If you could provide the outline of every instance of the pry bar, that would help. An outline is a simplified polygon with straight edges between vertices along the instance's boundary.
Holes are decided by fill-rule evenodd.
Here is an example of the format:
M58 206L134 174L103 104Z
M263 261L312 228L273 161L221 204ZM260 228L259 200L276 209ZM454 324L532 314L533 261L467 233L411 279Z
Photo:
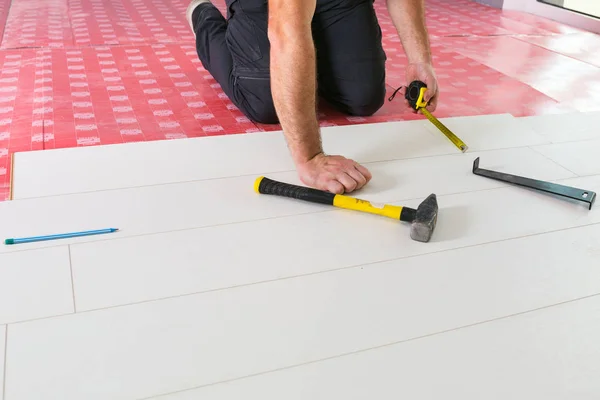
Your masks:
M596 193L592 191L562 185L558 184L519 176L479 168L480 157L475 159L473 166L473 173L482 176L497 180L515 184L521 186L530 188L580 201L589 204L589 209L591 210L596 198Z

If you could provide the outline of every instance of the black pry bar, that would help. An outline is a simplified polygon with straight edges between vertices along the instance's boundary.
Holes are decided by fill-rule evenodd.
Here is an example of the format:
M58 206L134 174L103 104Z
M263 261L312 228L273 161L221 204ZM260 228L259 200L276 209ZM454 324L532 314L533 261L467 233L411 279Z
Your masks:
M523 177L495 171L488 170L479 168L480 157L477 157L474 162L473 167L473 173L482 176L497 180L515 184L521 186L530 188L584 202L589 204L589 210L591 210L596 198L596 193L592 191L571 187L549 182Z

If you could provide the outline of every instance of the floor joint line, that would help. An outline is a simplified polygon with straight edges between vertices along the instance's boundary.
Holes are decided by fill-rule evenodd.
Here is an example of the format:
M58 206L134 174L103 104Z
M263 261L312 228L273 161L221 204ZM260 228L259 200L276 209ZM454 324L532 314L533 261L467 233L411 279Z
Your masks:
M268 175L290 173L294 173L295 170L288 169L284 170L272 171L248 174L231 175L220 177L193 179L172 182L168 182L122 187L101 189L95 190L89 190L78 192L71 192L36 196L23 198L22 200L39 199L44 198L95 193L108 192L122 190L128 190L135 189L168 185L173 185L232 179L239 178L251 177L259 175ZM453 152L433 155L392 159L388 159L365 162L359 162L364 165L405 161L410 161L440 157L446 157L451 156L460 157L465 155ZM479 150L473 150L472 153L487 153L497 151L504 151L520 149L526 149L533 150L530 146L541 146L550 145L554 143L544 143L546 144L527 145ZM576 177L562 178L559 180L572 179ZM409 122L407 121L399 121L402 122Z
M9 324L5 325L5 332L4 351L4 355L3 366L4 364L3 373L2 396L2 399L6 400L6 383L7 369L8 347L8 325Z
M453 251L478 247L492 244L524 239L525 238L533 237L589 227L592 226L600 226L599 222L579 226L563 228L559 229L503 239L440 250L431 252L380 260L331 269L265 280L211 289L168 296L103 307L78 311L77 314L90 313L149 303L207 294L210 293L271 283L275 282L331 273L358 268L366 268L380 264L425 256ZM72 315L75 313L66 313L56 315L11 322L11 324L19 324L47 319L64 317Z
M149 397L143 398L139 400L151 400L157 397L178 393L186 392L203 388L269 374L281 371L293 369L322 362L345 357L384 348L403 344L441 335L448 333L455 332L483 325L537 312L575 302L594 298L600 296L600 292L596 294L590 295L558 303L500 317L490 319L458 327L419 336L368 348L362 349L356 351L344 353L307 362L274 369L253 374L207 384L168 393L162 393Z
M96 238L92 240L84 240L68 245L83 245L92 243L126 239L130 238L159 235L170 233L198 230L218 227L252 223L257 222L287 218L291 218L308 215L337 212L339 213L348 212L348 210L336 208L326 207L326 209L292 214L280 215L249 220L219 223L209 225L189 227L159 231L141 233L115 238L108 237ZM498 190L507 189L515 189L514 185L507 183L498 186L468 191L441 194L437 197L454 196ZM593 174L595 175L579 176L550 180L548 181L559 183L573 179L586 178L592 178L600 175L600 174ZM411 201L423 200L421 196L390 201L385 202L390 204L405 203ZM38 248L52 248L65 246L65 244L56 244L44 246ZM37 197L33 198L22 199L20 201L44 198L46 197ZM14 252L30 251L32 249L24 249L22 250L15 250ZM580 227L597 224L596 223L582 225L576 227ZM64 195L54 195L49 197L58 197ZM68 195L77 195L81 193L72 193ZM124 189L109 189L112 190L126 190Z
M71 287L72 291L73 307L73 313L77 313L76 300L74 282L74 278L72 261L71 244L67 245L68 249L68 254L70 271Z

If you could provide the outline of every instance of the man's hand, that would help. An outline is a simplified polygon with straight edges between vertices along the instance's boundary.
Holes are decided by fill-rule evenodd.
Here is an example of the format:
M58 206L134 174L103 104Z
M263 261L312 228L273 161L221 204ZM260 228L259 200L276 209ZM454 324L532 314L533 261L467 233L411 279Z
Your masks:
M354 161L338 155L330 156L320 153L306 162L298 165L298 171L301 181L308 186L338 194L348 193L360 189L369 182L372 176L370 172L364 167Z
M412 81L418 80L426 84L427 88L424 95L424 101L428 102L426 109L431 112L436 110L439 94L439 90L435 73L431 63L412 63L407 66L406 73L407 87ZM407 107L410 107L407 101L405 100ZM413 109L414 113L418 111Z

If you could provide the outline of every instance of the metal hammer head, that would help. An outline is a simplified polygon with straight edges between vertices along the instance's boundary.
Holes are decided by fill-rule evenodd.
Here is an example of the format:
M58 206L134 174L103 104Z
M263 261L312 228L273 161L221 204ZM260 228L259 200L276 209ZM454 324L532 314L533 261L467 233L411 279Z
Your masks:
M411 223L410 237L414 240L427 243L431 238L436 226L438 213L438 206L436 194L430 194L418 207L413 221Z

